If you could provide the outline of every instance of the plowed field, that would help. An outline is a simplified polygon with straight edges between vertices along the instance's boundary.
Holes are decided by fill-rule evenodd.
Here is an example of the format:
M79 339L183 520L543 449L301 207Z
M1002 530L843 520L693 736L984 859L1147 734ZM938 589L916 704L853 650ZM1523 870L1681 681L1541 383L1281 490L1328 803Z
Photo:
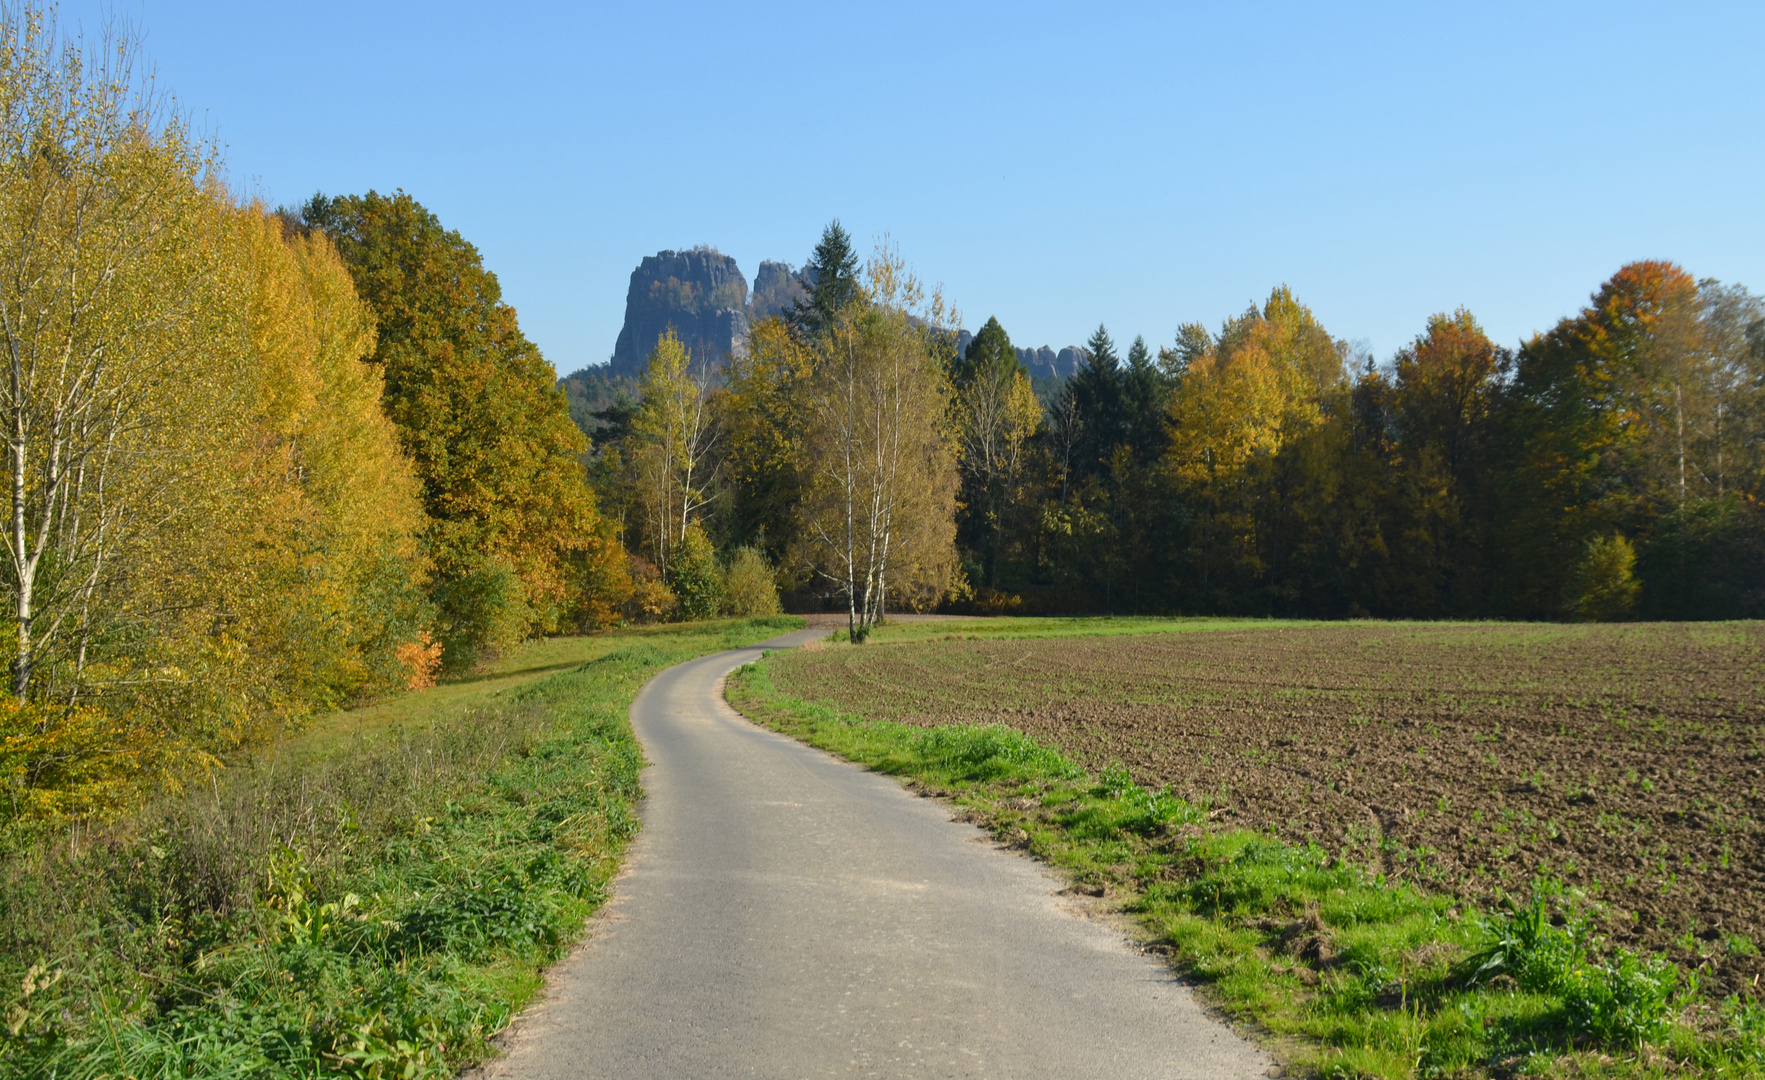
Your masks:
M778 689L870 718L919 724L998 723L1018 729L1096 769L1120 761L1139 783L1209 802L1217 825L1249 827L1324 846L1376 869L1485 902L1543 875L1583 889L1607 907L1602 926L1617 940L1664 949L1705 965L1706 977L1731 988L1765 974L1755 943L1765 938L1765 624L1582 626L1363 624L1041 640L960 640L831 648L776 657L771 670Z

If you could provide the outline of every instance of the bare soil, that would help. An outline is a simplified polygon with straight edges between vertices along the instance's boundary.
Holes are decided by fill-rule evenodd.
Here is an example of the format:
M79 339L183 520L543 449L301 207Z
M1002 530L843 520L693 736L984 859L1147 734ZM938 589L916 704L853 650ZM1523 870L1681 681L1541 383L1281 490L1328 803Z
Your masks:
M1765 941L1765 624L1469 625L1351 623L1329 626L1038 640L960 640L833 648L775 658L772 676L779 689L871 718L916 724L999 723L1023 731L1095 769L1122 762L1137 782L1210 803L1219 825L1249 827L1320 845L1391 875L1487 904L1544 876L1584 890L1603 907L1601 927L1617 941L1674 952L1724 988L1756 983L1765 967L1752 943Z

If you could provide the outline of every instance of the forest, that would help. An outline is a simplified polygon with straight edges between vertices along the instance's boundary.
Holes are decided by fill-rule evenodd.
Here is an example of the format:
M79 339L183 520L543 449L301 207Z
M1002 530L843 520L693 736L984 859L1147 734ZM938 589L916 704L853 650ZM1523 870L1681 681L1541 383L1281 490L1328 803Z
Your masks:
M715 547L772 567L792 609L846 610L857 637L891 608L986 612L1580 620L1753 618L1765 612L1765 303L1741 286L1699 279L1669 261L1639 261L1619 267L1580 310L1511 349L1491 341L1468 310L1440 312L1385 364L1332 335L1287 286L1214 329L1186 322L1156 351L1138 336L1123 354L1103 325L1090 336L1080 368L1062 383L1034 388L999 320L990 318L957 356L954 315L885 246L863 265L837 221L826 229L807 265L812 294L792 311L753 326L741 356L690 358L670 334L658 341L642 384L628 389L590 369L565 381L578 422L596 436L590 466L602 505L641 568L695 611L685 552Z
M406 194L316 197L300 209L272 209L231 192L218 146L201 137L134 66L140 53L125 39L86 42L59 34L51 17L31 7L0 18L0 338L5 344L0 410L7 504L0 586L9 619L2 649L10 681L0 709L0 819L9 824L115 818L146 797L200 782L230 757L298 729L314 714L464 672L531 636L616 623L632 593L626 558L581 465L588 443L573 423L551 367L522 331L477 251Z

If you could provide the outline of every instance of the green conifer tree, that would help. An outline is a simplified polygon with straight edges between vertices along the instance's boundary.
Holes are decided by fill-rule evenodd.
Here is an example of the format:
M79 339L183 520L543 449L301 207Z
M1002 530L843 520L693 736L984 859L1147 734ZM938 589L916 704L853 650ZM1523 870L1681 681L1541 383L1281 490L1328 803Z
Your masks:
M789 317L790 324L807 337L817 337L831 322L837 313L853 301L859 294L858 278L859 262L849 235L836 218L825 229L804 270L810 281L809 297L795 306Z

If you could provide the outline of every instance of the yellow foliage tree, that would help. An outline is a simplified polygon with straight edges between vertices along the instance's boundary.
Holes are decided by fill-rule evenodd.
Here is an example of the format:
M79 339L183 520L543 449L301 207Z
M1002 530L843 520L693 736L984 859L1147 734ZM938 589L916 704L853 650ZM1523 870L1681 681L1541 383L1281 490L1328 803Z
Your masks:
M805 471L801 539L803 560L847 603L851 640L859 641L884 617L890 596L907 606L935 604L947 592L955 573L956 455L948 422L951 391L947 375L949 335L937 329L954 319L935 292L929 299L892 249L884 247L868 262L859 298L839 311L811 343L816 357L800 395L805 408Z
M238 204L216 183L218 156L134 91L126 41L87 54L35 9L0 20L0 378L0 460L8 483L0 591L8 616L9 703L0 713L0 771L11 786L15 813L96 815L115 810L151 776L172 780L271 728L366 689L404 685L412 676L399 654L424 641L415 535L424 523L414 478L380 409L379 372L360 363L374 343L374 321L323 238L285 237L281 222Z
M708 502L717 467L711 455L719 440L716 409L712 405L707 368L694 369L690 352L671 329L659 337L640 385L641 403L626 444L634 494L643 514L644 538L657 566L666 567L696 516Z
M1263 307L1226 323L1217 341L1206 344L1191 361L1168 402L1169 441L1164 462L1184 496L1200 509L1195 539L1199 589L1204 597L1232 578L1255 578L1265 570L1264 545L1258 530L1268 503L1276 496L1274 462L1281 453L1324 425L1331 402L1346 392L1345 345L1330 338L1312 314L1285 286L1275 289Z
M729 358L723 389L716 399L725 436L725 468L732 492L728 531L739 541L755 545L800 583L800 576L784 565L795 549L806 447L802 399L815 359L809 344L782 319L774 316L752 325L743 354Z

